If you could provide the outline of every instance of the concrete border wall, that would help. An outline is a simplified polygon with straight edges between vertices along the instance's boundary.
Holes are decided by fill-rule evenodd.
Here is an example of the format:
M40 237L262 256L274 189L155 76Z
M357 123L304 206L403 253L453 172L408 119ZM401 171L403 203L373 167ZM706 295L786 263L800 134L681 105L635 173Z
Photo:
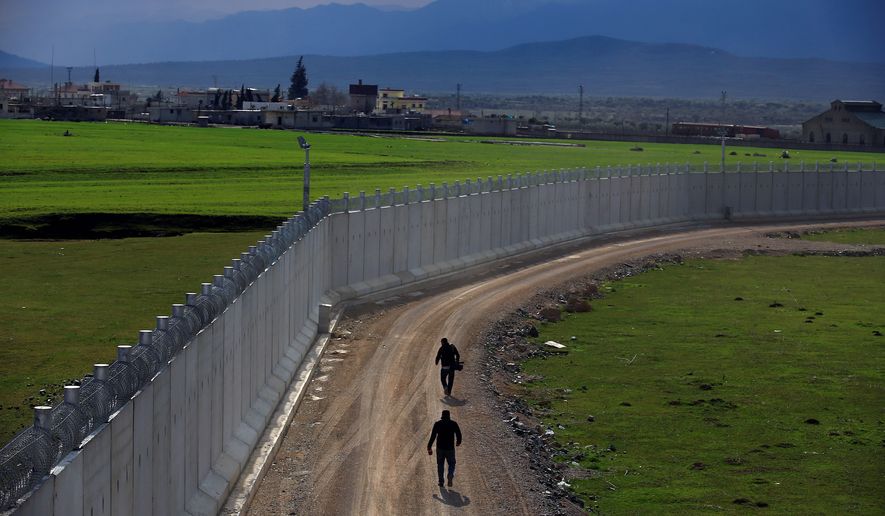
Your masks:
M319 331L320 307L432 277L588 235L629 228L647 227L685 221L731 217L744 219L825 214L885 214L885 173L879 171L829 170L757 171L737 170L727 173L693 172L686 166L602 168L480 179L441 188L444 199L433 186L427 201L419 188L416 202L409 193L388 195L386 203L377 193L375 206L353 210L345 197L343 210L325 216L281 254L126 403L67 456L16 507L21 515L176 514L210 515L219 511Z

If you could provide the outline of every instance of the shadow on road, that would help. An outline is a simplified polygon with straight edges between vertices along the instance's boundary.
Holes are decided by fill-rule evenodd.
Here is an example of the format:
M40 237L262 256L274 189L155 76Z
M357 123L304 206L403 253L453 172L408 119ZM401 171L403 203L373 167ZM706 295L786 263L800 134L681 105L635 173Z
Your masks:
M439 486L440 495L434 494L433 498L447 505L455 507L463 507L470 504L470 500L468 496L463 496L456 491Z
M447 405L452 406L462 406L467 404L469 400L465 398L466 399L460 399L448 396L441 399L441 402Z

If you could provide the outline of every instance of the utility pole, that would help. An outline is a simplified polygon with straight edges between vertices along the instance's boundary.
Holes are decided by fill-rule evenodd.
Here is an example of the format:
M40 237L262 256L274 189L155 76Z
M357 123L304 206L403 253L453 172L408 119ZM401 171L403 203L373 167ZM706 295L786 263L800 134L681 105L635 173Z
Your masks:
M583 85L579 85L579 127L583 127L583 105L584 87Z
M724 127L720 127L721 143L721 171L724 172L725 170L725 138L727 131ZM727 95L727 91L724 89L721 93L721 115L720 119L724 121L725 111L725 104ZM720 122L720 126L722 126L722 122Z
M53 89L52 93L55 98L57 105L57 86L54 82L54 43L51 47L51 54L50 77L50 85Z
M310 162L309 155L310 145L303 136L299 136L298 139L299 146L305 151L305 157L303 179L303 186L302 209L306 213L310 204Z
M456 108L459 112L459 116L460 115L461 105L461 92L462 84L458 82L457 86L456 103Z

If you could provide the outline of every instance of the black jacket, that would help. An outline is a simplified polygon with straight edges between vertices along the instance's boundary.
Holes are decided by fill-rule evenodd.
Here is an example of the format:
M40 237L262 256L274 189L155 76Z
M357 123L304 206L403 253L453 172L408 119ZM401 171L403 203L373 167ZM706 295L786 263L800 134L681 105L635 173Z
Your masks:
M455 438L457 438L457 444L460 445L462 440L461 432L457 423L450 419L441 419L434 423L430 439L428 443L428 448L431 448L435 440L437 440L437 450L451 450L455 448Z
M439 364L441 361L443 367L451 367L460 361L460 355L457 349L454 345L450 344L447 346L441 345L436 356L435 364Z

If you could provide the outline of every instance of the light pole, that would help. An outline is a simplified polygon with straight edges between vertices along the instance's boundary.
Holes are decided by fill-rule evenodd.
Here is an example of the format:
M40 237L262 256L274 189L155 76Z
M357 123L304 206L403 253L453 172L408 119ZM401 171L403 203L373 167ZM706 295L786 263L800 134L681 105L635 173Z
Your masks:
M298 139L299 146L305 151L305 156L303 180L303 211L306 212L310 203L310 164L309 155L310 145L303 136L299 136Z

